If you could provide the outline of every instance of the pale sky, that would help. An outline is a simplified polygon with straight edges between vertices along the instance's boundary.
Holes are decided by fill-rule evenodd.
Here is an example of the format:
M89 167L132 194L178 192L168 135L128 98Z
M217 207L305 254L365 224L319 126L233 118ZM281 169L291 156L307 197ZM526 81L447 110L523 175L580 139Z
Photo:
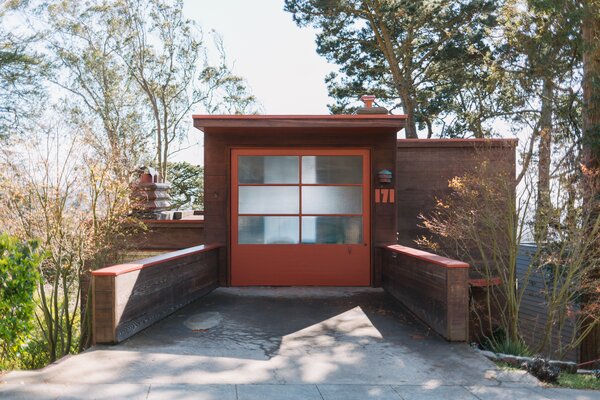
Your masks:
M325 75L336 68L315 53L315 32L309 28L299 28L292 20L292 15L283 11L283 0L186 0L184 8L185 16L198 22L205 32L213 29L222 35L228 57L234 64L236 73L246 78L253 92L261 103L265 114L328 114L327 105L329 101L324 80Z
M316 53L315 31L310 28L300 28L293 22L291 14L283 11L283 0L186 0L184 7L185 16L197 22L205 33L206 39L210 40L208 33L213 30L221 34L229 61L234 67L234 72L246 79L252 91L262 106L262 114L329 114L327 105L330 101L324 81L325 76L336 68ZM173 160L204 163L198 156L203 150L198 146L194 146L175 155ZM202 141L201 132L192 128L190 135L190 143Z
M291 14L283 11L283 0L185 0L184 9L185 16L197 22L204 31L206 40L211 40L209 33L213 29L222 36L229 63L233 65L235 73L246 79L252 92L262 106L261 114L329 114L327 104L333 102L328 96L324 78L328 73L336 70L336 66L328 63L316 53L315 32L312 28L300 28L293 22ZM202 133L191 127L187 146L192 146L173 156L173 161L186 161L196 164L203 164ZM502 136L508 137L512 136L508 124L497 122L497 131L506 133ZM527 140L520 140L521 147Z

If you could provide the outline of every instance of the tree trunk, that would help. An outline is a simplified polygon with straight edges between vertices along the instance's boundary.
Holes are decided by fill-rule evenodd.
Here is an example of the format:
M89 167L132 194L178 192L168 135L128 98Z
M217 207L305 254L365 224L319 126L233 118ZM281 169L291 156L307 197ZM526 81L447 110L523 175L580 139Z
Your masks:
M541 243L546 241L548 233L548 227L550 222L551 214L550 181L551 154L552 134L553 98L553 83L551 78L545 77L543 82L540 123L540 139L538 151L538 170L537 193L537 198L535 222L535 239L536 243Z
M414 114L414 99L411 95L412 86L407 81L410 77L410 71L402 72L393 44L392 38L381 14L379 3L364 2L361 8L365 13L362 17L366 18L372 29L378 46L388 63L394 84L401 98L404 112L407 116L407 123L405 129L405 134L406 138L418 138Z
M587 189L586 203L588 210L598 212L598 196L600 192L600 177L595 173L600 166L600 43L600 22L599 18L600 6L597 1L588 0L584 14L582 31L584 51L583 56L583 67L584 71L583 82L583 95L584 99L583 118L583 159L584 165L590 173L585 174L588 182Z
M596 0L587 0L583 2L584 6L582 26L583 52L583 98L584 102L583 111L583 157L582 161L584 188L584 208L588 218L588 223L593 225L600 216L600 2ZM582 344L581 361L583 362L600 358L600 327L596 326ZM596 292L588 295L584 300L584 304L591 305L598 304L600 295ZM596 282L600 281L600 271L596 271L595 275L591 277ZM600 242L591 248L600 249Z
M417 139L418 137L414 113L414 102L411 96L407 94L402 94L402 103L404 112L407 116L407 119L405 129L405 137L408 139Z

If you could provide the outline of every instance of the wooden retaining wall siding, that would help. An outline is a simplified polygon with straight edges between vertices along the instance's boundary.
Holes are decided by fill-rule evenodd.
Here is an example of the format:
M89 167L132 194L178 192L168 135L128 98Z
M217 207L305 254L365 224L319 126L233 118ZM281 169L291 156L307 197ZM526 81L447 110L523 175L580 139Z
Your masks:
M168 253L127 264L116 265L101 269L92 272L93 312L93 331L94 343L119 343L218 287L218 276L220 245L201 245L195 247Z
M397 144L396 182L397 188L397 206L398 243L405 246L414 247L416 239L424 235L428 235L428 231L422 227L422 222L419 218L420 214L429 215L436 205L436 199L441 198L450 193L449 182L452 178L472 172L484 162L489 162L498 173L504 173L508 176L515 176L515 165L516 161L515 148L517 144L517 139L398 139ZM476 274L477 265L472 265L470 272L473 278L482 278ZM451 249L443 249L453 257L461 258L461 255L453 254Z
M148 229L132 239L137 250L160 251L166 251L177 250L192 247L204 243L204 220L146 220L144 223Z
M399 245L391 245L382 248L382 285L385 290L410 310L435 331L449 341L464 341L468 340L469 292L468 264L439 256L419 250Z
M519 323L523 338L530 348L537 349L542 344L544 327L548 317L548 311L545 296L543 292L545 286L544 281L545 277L543 271L535 271L530 276L523 297L519 314ZM559 354L555 350L558 346L558 337L563 343L569 342L575 328L575 320L566 320L560 332L556 326L553 330L554 340L541 351L543 355L555 359L559 358ZM527 272L532 257L535 253L537 249L536 244L520 244L517 260L517 276L520 282L524 282L524 278ZM564 359L570 361L579 362L580 356L579 349L573 349L566 354Z

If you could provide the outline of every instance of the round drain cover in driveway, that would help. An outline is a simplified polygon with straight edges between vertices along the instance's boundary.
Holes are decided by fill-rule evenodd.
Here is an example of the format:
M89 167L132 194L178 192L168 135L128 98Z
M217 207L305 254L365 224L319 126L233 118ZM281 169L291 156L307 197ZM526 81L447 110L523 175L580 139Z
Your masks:
M216 312L207 312L203 313L197 314L191 316L186 320L184 321L184 325L191 330L197 331L198 330L207 330L219 325L222 319L220 313Z

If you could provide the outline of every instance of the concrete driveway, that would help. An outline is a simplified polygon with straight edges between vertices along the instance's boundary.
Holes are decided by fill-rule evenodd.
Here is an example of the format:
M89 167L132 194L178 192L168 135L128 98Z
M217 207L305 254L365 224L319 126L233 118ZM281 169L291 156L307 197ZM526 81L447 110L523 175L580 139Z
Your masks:
M65 359L40 371L11 373L0 378L0 398L88 398L169 399L174 398L239 400L256 399L396 399L509 399L516 398L539 399L600 399L597 392L559 390L542 388L534 378L522 372L504 372L465 344L449 344L429 330L379 289L363 288L221 288L118 346L97 346L79 355Z

